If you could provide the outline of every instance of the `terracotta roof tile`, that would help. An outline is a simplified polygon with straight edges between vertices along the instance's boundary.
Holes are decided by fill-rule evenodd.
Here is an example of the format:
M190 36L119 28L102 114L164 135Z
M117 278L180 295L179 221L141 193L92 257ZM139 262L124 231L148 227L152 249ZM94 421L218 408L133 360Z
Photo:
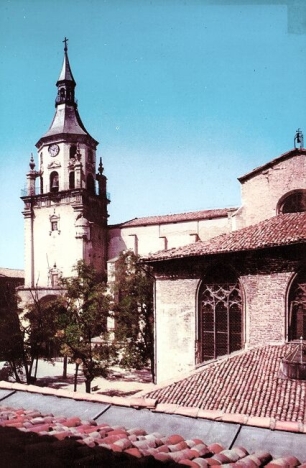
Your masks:
M273 345L247 351L207 365L189 377L149 393L149 397L158 399L157 409L165 405L177 405L176 413L179 413L179 406L199 408L204 412L198 411L197 417L211 418L211 414L216 414L219 420L228 420L227 414L245 415L250 417L244 424L262 427L271 427L271 421L276 420L273 428L297 432L303 432L302 428L306 426L306 381L284 379L279 376L280 359L288 350L289 345L271 346Z
M252 250L294 244L306 241L306 212L299 213L294 213L282 214L248 227L212 238L208 241L201 241L179 248L158 252L147 258L143 261L159 261L177 258L223 253Z
M82 421L78 418L68 418L49 415L45 416L38 412L33 412L22 409L16 409L0 405L0 427L13 428L18 429L24 433L34 432L41 436L52 436L60 442L70 438L72 443L67 446L69 459L71 459L72 451L77 449L77 443L94 449L100 447L111 451L130 455L138 459L144 459L149 456L158 461L178 463L182 466L201 467L217 465L242 466L299 466L302 462L293 456L287 456L283 458L274 459L270 453L263 451L257 451L251 454L244 448L235 446L230 449L225 449L219 442L208 445L201 439L185 439L177 433L167 437L163 437L157 433L148 434L143 431L137 435L122 427L110 426L106 424L98 424L94 421ZM27 439L27 448L30 443L36 444L34 454L38 452L39 439ZM59 461L63 462L64 444L60 450L57 444L57 453L61 455ZM98 463L98 456L102 452L96 452L94 458L97 466L103 466ZM83 466L82 459L78 450L77 464ZM16 441L16 434L11 435ZM22 450L19 439L19 450ZM88 450L83 456L88 456ZM151 461L149 466L155 466ZM88 465L84 461L84 467ZM176 466L174 463L168 466ZM44 443L43 438L40 443Z
M182 222L187 221L207 219L213 219L221 217L227 217L231 213L237 210L237 208L224 208L220 209L216 209L206 210L191 212L176 214L153 216L139 218L135 218L131 220L121 223L117 225L109 226L112 227L117 227L115 226L125 227L142 226L149 225L162 224Z

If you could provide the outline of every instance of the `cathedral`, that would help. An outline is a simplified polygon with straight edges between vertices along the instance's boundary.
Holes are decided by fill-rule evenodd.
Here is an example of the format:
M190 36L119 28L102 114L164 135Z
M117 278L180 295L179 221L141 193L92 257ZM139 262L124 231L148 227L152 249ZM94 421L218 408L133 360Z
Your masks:
M301 130L297 131L293 149L238 179L241 185L241 206L161 216L137 218L114 225L108 225L108 210L109 198L102 160L96 156L98 143L88 132L81 119L75 97L75 82L69 61L67 43L65 39L63 64L56 85L55 114L49 129L37 142L37 167L32 156L27 176L27 189L22 199L24 203L25 253L25 281L19 292L23 305L30 301L34 292L38 300L47 300L59 294L58 278L70 276L73 267L78 260L84 260L111 278L120 252L131 249L152 267L155 278L155 334L156 382L183 375L201 365L224 356L267 343L282 343L306 336L306 151Z

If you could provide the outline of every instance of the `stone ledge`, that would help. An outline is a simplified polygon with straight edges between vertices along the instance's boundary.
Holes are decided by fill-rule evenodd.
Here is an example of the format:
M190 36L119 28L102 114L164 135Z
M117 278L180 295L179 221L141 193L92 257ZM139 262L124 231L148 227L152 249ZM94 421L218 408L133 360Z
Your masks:
M261 417L253 416L249 416L245 424L249 426L260 427L270 429L272 429L271 424L271 418L267 417Z
M205 419L210 419L219 421L221 420L223 415L224 415L224 412L219 410L211 410L199 409L198 416L198 418Z
M234 413L225 413L219 410L207 410L195 407L184 407L176 404L158 403L158 400L153 398L137 397L128 398L95 394L80 393L59 389L53 389L49 387L41 387L11 382L0 381L0 390L20 391L39 394L49 396L55 396L61 398L68 398L77 401L88 401L110 405L128 407L140 409L147 409L153 412L177 415L184 416L196 419L206 419L228 423L234 423L248 426L259 427L272 430L283 431L298 433L306 433L306 424L302 422L286 421L277 421L273 418L268 417L248 416L244 414Z
M175 414L179 414L177 415L185 416L193 418L198 418L199 408L193 407L187 407L179 406L175 411L174 415Z

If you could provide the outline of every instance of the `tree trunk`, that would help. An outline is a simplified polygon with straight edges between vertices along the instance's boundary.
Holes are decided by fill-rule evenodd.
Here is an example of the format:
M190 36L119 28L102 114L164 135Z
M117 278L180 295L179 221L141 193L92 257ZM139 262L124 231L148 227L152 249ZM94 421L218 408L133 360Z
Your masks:
M9 362L9 364L13 372L17 383L21 383L21 380L18 373L17 368L14 361L10 361L12 362Z
M91 381L93 380L85 380L85 383L86 393L91 393Z
M64 357L63 364L63 379L67 379L67 370L68 356L65 355Z
M150 357L150 367L152 379L152 382L155 383L155 370L154 355Z

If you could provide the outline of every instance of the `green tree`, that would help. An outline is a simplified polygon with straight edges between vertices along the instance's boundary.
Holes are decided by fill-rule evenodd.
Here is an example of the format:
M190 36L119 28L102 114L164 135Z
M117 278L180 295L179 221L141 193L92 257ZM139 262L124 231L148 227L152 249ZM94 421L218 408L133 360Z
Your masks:
M153 300L153 288L154 280L149 267L139 263L140 257L131 251L121 253L116 263L115 272L115 280L112 286L114 298L115 338L117 343L121 348L121 358L119 361L120 365L127 368L141 368L150 364L152 376L154 379L154 323Z
M36 377L38 359L42 357L45 358L50 358L50 344L54 341L55 331L55 317L51 315L46 304L39 301L36 294L32 290L32 301L27 307L26 311L22 313L18 310L17 305L18 301L15 292L8 299L6 307L1 310L0 319L0 360L5 360L10 370L10 374L14 376L17 382L21 382L21 375L24 374L27 384L31 383Z
M57 312L53 305L53 301L56 300L56 296L38 298L37 290L31 291L32 299L31 303L27 305L27 309L21 321L21 329L24 330L23 335L24 347L29 365L26 371L27 381L36 379L38 360L42 358L50 360L59 354L60 345L60 341L57 335ZM32 378L32 371L35 363L34 374Z
M18 314L17 311L17 307L14 307L6 311L1 311L0 322L0 361L5 361L9 375L13 375L17 382L21 382L20 376L23 366L24 346L22 332Z
M10 375L14 375L16 381L20 382L20 374L21 360L23 353L23 346L21 330L17 307L18 303L15 291L15 284L10 282L3 281L3 277L0 286L0 361L6 361L7 364L1 373L3 376L7 373L6 378Z
M69 355L77 364L81 364L85 380L86 392L90 394L91 383L94 378L98 376L106 376L108 368L112 361L114 354L114 348L108 339L107 322L110 306L110 297L107 291L106 285L101 276L90 265L86 265L83 261L79 261L74 269L77 275L67 278L61 278L61 285L65 293L53 302L53 308L56 312L56 325L57 331L56 335L62 344L62 352ZM92 342L95 337L99 337L98 341Z

